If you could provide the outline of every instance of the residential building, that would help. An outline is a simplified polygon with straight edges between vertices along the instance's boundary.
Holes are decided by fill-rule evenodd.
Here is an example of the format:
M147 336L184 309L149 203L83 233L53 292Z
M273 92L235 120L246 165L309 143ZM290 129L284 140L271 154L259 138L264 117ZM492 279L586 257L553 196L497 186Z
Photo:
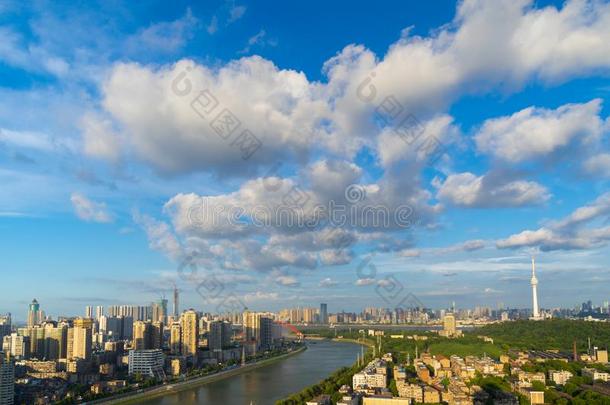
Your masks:
M332 403L329 395L320 395L306 402L306 405L331 405Z
M136 321L133 325L133 349L138 351L141 350L147 350L152 349L151 344L152 336L152 326L150 321Z
M143 376L157 378L162 378L164 375L163 367L165 362L165 358L161 349L154 349L150 350L130 350L128 357L128 369L129 375L139 374Z
M574 376L571 372L564 370L560 370L562 371L549 371L549 379L550 379L558 385L565 385L568 380Z
M230 346L231 344L232 331L231 324L225 321L218 320L210 322L208 337L208 346L210 351L222 351L222 349Z
M423 403L440 403L441 401L441 395L439 391L435 388L430 386L424 386L423 389Z
M365 405L411 405L411 400L406 398L402 398L382 397L368 396L370 397L364 397L362 404Z
M243 312L243 327L245 340L248 342L255 341L257 348L271 347L273 340L273 319L266 314L247 311Z
M608 351L606 350L595 349L595 354L596 362L601 363L608 363Z
M0 405L14 405L14 387L15 383L14 370L14 365L12 359L5 353L0 351Z
M198 327L198 315L192 308L182 313L180 320L181 332L181 351L182 355L196 357L198 345L199 328Z
M418 384L413 384L402 381L397 381L397 388L399 397L412 399L414 403L415 402L419 403L423 402L423 386Z
M68 359L77 359L90 360L92 347L92 334L93 320L90 318L78 318L74 320L74 325L71 329L72 333L70 335L70 329L68 332L68 342L67 346L71 346L71 353L68 354ZM70 345L70 337L72 341Z
M12 330L11 319L11 315L10 313L6 314L8 315L0 316L0 341L2 341L3 337L11 334Z
M171 354L176 355L182 353L181 346L181 326L179 322L173 322L170 328L170 338L169 345Z
M11 333L10 335L3 338L2 351L18 360L28 359L30 356L30 336L23 336L16 333Z
M610 380L610 375L609 373L600 371L596 369L590 368L583 368L582 371L582 375L585 376L590 377L593 381L601 380L606 382Z
M462 331L457 329L456 319L454 314L450 313L443 316L443 330L439 331L439 335L446 337L458 337L462 335Z
M384 366L387 371L387 366L385 362L379 359L373 359L361 372L353 374L352 381L352 386L355 391L362 391L371 388L387 388L387 372L383 372Z
M44 347L43 351L44 353L43 358L47 360L57 360L67 358L67 333L68 327L64 324L57 325L52 323L43 323L44 335Z
M534 405L537 404L543 404L545 403L544 398L544 392L542 391L538 391L530 390L529 392L528 390L529 396L530 404Z

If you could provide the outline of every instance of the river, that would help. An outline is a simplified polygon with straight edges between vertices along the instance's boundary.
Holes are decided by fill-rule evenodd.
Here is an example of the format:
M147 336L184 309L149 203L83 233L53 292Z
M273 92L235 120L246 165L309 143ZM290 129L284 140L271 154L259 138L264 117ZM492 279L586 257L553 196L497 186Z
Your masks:
M308 342L308 349L303 352L264 367L184 391L160 397L134 402L138 404L167 405L200 404L245 405L252 403L256 405L273 405L277 399L281 399L314 384L332 374L336 369L353 364L360 349L359 345L326 341Z

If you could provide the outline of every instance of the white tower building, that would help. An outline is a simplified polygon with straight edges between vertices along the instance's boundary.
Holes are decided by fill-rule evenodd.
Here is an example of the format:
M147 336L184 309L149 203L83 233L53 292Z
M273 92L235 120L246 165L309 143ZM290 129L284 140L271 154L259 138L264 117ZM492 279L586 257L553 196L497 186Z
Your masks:
M533 256L532 257L532 275L531 279L532 295L533 305L532 303L533 313L532 319L540 319L540 315L539 310L537 292L537 287L538 281L535 274L535 260Z

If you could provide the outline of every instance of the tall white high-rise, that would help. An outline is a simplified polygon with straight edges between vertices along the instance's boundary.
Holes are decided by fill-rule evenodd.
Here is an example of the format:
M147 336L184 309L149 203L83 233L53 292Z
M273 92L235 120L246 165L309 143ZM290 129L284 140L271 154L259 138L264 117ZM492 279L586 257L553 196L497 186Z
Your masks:
M104 307L102 306L96 306L95 309L95 319L99 321L99 320L104 314Z
M533 319L539 319L540 317L539 309L538 305L537 288L538 281L535 274L535 260L533 256L532 257L532 275L531 279L532 293L532 298L533 302L532 306L533 310Z

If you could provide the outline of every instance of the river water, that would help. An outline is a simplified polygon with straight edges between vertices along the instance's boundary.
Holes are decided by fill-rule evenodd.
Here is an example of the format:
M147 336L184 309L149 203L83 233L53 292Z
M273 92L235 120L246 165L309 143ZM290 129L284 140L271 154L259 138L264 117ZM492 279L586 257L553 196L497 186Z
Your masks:
M318 341L314 343L308 342L308 349L300 353L267 366L211 383L180 392L161 397L141 401L137 404L170 405L196 404L247 405L251 403L257 405L273 405L277 399L281 399L314 384L332 374L336 369L353 364L360 349L359 345L326 341Z

